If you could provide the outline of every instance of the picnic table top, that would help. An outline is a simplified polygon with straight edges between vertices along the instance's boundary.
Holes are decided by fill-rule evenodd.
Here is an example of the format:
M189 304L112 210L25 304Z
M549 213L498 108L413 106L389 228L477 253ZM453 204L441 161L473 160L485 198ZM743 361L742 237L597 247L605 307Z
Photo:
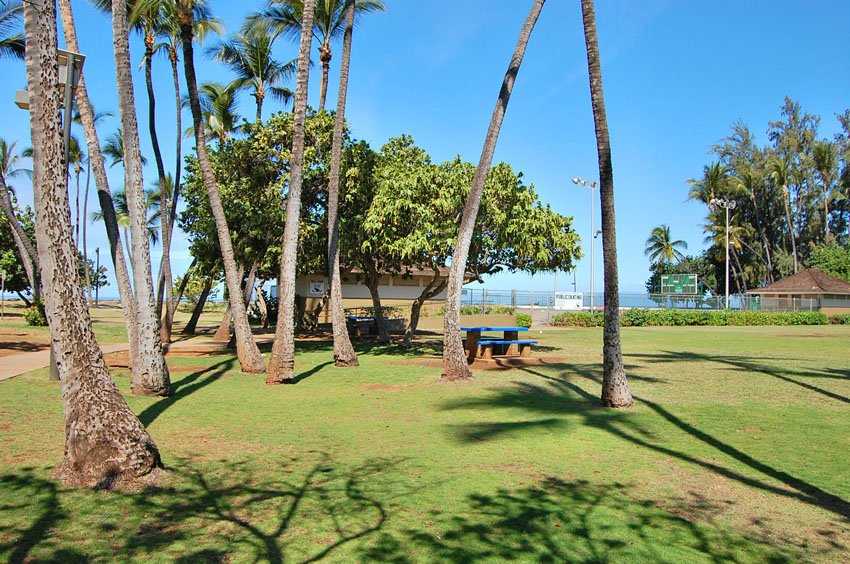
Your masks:
M510 332L514 331L518 332L522 331L526 331L530 330L526 327L494 326L485 326L481 327L461 327L460 330L468 332Z

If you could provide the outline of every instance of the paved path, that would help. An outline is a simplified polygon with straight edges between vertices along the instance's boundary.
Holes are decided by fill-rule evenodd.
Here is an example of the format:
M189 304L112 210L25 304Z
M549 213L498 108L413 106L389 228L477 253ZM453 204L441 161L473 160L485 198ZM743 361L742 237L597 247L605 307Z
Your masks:
M0 357L0 381L6 380L25 373L48 366L50 357L48 349L34 352L16 354ZM218 341L202 336L195 336L172 342L169 348L177 354L181 351L185 353L199 353L212 352L226 348L227 342ZM103 353L107 354L127 350L128 343L101 345ZM272 332L265 334L255 334L255 340L258 344L271 342L275 336Z
M24 353L9 355L0 358L0 381L6 380L25 373L38 369L48 367L50 360L50 350L43 350L34 352ZM105 345L101 347L104 354L126 350L129 346L125 343L123 344L117 344Z

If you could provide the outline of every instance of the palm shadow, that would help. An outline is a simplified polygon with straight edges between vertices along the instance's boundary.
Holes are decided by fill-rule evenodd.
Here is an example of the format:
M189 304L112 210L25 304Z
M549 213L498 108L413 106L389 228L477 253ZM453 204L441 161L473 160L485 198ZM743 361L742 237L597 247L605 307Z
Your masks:
M554 376L526 367L521 370L542 380L541 384L517 383L512 388L494 390L491 395L446 402L441 407L447 410L470 409L486 411L501 409L547 417L543 419L482 424L476 423L449 429L450 434L463 441L494 439L506 432L526 432L553 426L552 418L579 417L583 424L597 428L635 445L697 466L734 481L770 494L795 499L830 512L850 523L850 503L841 497L826 491L788 472L765 463L702 430L697 426L672 413L659 403L635 396L636 403L647 407L673 426L700 443L709 446L722 455L740 463L765 478L757 478L745 475L722 463L702 459L692 454L664 445L653 430L640 426L628 411L610 409L602 407L599 399L574 382L574 378L584 378L601 385L601 366L594 364L580 364L570 365L562 363L560 376ZM482 432L481 425L489 425L490 432ZM775 485L768 480L775 480L782 485Z
M179 401L216 381L227 372L232 369L235 361L234 356L219 362L209 367L191 374L178 381L172 383L171 394L144 409L138 416L142 423L147 427L165 411Z

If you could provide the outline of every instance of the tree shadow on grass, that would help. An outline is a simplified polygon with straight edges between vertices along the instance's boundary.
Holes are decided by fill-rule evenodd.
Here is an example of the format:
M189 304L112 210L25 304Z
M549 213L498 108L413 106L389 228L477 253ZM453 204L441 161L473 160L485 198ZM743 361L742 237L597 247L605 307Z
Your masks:
M182 458L173 464L166 485L135 493L116 491L105 494L64 490L52 480L41 478L29 471L0 476L0 485L17 488L28 505L0 507L0 539L11 536L12 542L0 544L0 557L7 555L13 563L33 558L46 561L86 561L90 559L140 560L152 557L188 562L263 561L278 563L289 561L312 562L332 555L345 545L366 538L380 530L390 517L390 512L411 490L394 475L394 470L404 460L387 458L369 460L355 466L338 463L328 456L315 453L305 460L293 459L280 463L272 473L250 460L199 464ZM74 532L83 529L89 530L89 555L66 548L79 541ZM59 503L65 496L74 497L75 512L65 512ZM97 504L97 510L86 504Z
M750 357L743 356L702 354L691 351L663 351L659 354L635 354L630 356L641 358L653 363L696 362L714 362L729 366L740 372L764 374L843 403L850 403L850 398L814 385L803 380L813 378L843 379L850 378L849 372L830 369L822 372L814 371L804 371L772 365Z
M213 383L227 372L232 369L235 362L235 356L229 358L202 370L193 373L172 383L171 395L161 399L148 407L138 415L142 423L147 427L168 408L189 395Z
M630 486L616 482L594 484L583 480L565 481L552 476L531 485L515 489L499 489L491 494L471 494L453 514L434 511L429 527L409 528L397 534L382 531L374 545L362 551L364 561L397 562L486 562L515 561L544 562L691 561L708 559L715 562L760 560L774 562L790 561L793 556L753 535L747 536L709 521L701 524L656 507L657 500L639 500ZM697 512L706 515L714 509L709 501L692 496L668 502L677 513L690 516Z
M658 438L653 429L644 428L636 422L629 411L602 408L599 399L571 380L577 376L601 384L601 369L598 365L578 364L567 368L558 376L551 376L530 368L522 370L543 380L541 384L520 383L511 388L496 390L491 395L452 401L443 405L443 410L468 409L490 410L494 408L509 409L515 412L551 416L546 419L483 424L477 423L450 429L450 433L462 440L483 440L495 438L506 431L529 431L552 426L551 417L580 417L583 423L607 432L637 446L689 463L744 485L775 495L795 499L835 514L845 522L850 522L850 503L845 500L783 470L769 465L709 434L674 414L658 403L635 396L636 403L647 407L669 423L695 440L716 450L719 454L744 465L751 471L764 477L746 475L720 462L703 459L693 454L670 447ZM491 432L482 432L481 425L489 425Z

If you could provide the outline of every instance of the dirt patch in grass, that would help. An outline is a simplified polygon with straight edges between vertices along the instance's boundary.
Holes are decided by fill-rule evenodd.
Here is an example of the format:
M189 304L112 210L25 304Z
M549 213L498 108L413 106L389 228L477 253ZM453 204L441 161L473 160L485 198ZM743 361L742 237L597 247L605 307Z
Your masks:
M823 339L827 339L844 338L836 335L822 334L800 334L776 333L771 336L789 338L806 338Z
M366 384L359 387L363 390L372 391L399 391L406 390L412 388L412 386L396 384L383 384L375 383L373 384Z
M42 333L31 332L23 330L0 327L0 357L8 356L23 353L40 351L48 349L49 345L49 335Z
M109 369L119 369L117 368L129 369L129 351L119 351L117 352L108 353L104 355L104 359Z

